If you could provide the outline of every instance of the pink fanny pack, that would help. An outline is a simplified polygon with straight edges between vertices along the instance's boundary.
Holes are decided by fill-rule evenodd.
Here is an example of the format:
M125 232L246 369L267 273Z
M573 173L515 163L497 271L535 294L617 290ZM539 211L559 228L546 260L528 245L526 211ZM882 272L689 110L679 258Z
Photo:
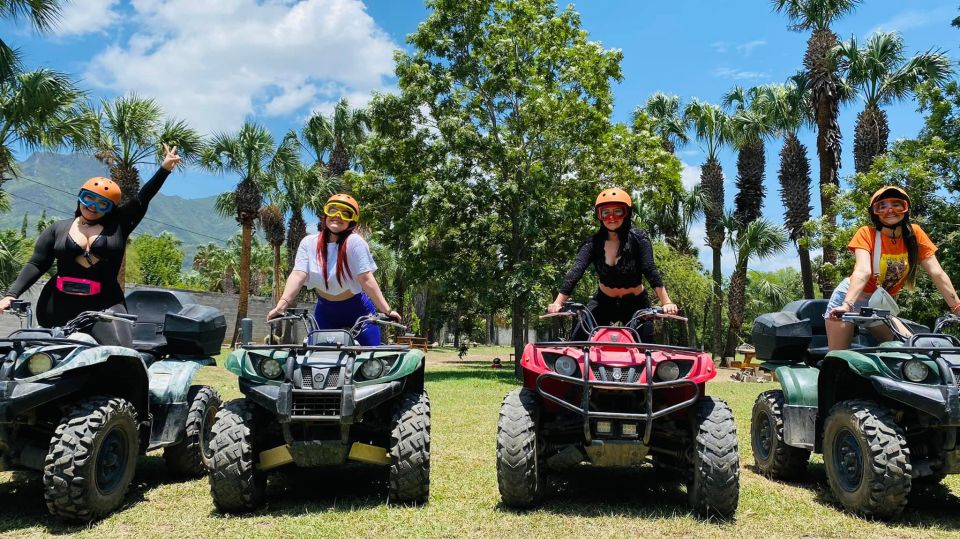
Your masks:
M84 296L95 295L100 293L102 283L86 279L67 277L57 277L56 282L56 286L59 291L66 294Z

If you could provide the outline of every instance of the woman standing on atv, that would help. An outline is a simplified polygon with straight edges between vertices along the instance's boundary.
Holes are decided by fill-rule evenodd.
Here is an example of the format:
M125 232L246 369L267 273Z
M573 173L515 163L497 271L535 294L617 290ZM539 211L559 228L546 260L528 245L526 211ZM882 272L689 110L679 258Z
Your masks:
M305 237L299 245L293 269L287 279L283 293L274 308L268 314L268 320L281 316L294 301L304 285L314 289L319 296L315 309L315 316L319 329L338 329L351 327L359 317L376 312L374 306L399 322L401 318L397 312L392 310L383 295L373 273L377 268L367 243L362 237L354 233L360 214L359 204L351 195L335 193L324 205L320 232ZM375 346L381 344L380 328L370 323L356 339L362 346Z
M867 306L871 296L881 285L894 299L904 286L914 288L917 266L926 270L953 313L960 313L960 301L950 279L943 270L934 254L937 248L920 226L909 222L911 199L903 189L895 186L884 186L876 191L871 198L869 212L873 226L863 226L858 230L847 246L855 254L855 265L852 275L842 281L832 293L825 315L829 350L848 349L853 339L854 325L840 319L844 314ZM880 342L892 340L894 336L886 325L870 327L871 332ZM909 333L906 327L897 322L900 332ZM880 237L880 246L875 244Z
M33 254L0 302L0 312L6 311L12 301L29 289L56 261L58 273L44 285L37 302L37 320L42 327L61 326L84 311L109 310L126 313L124 291L119 285L118 276L125 252L127 239L144 217L149 203L160 189L171 172L181 161L175 146L171 149L164 143L165 157L156 173L133 197L121 204L122 193L118 185L109 178L95 177L89 179L81 186L74 218L58 221L46 228L38 237Z
M550 314L560 310L583 275L588 265L593 264L598 274L599 288L587 306L599 325L608 325L616 321L627 323L638 309L651 307L650 301L642 282L644 277L657 295L665 313L674 315L679 308L670 300L654 261L651 240L643 230L631 226L632 200L627 191L617 188L603 190L597 197L595 203L595 215L601 224L599 230L582 244L573 266L566 275L555 300L546 308ZM640 328L640 337L645 342L651 342L653 325L648 321ZM573 336L573 340L584 340L588 338L583 328L578 327Z

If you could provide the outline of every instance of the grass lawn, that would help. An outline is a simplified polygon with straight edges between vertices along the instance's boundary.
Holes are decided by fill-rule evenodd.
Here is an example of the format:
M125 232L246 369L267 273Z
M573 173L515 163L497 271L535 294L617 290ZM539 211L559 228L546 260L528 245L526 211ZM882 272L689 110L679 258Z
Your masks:
M430 503L423 508L386 506L383 485L378 471L356 467L335 472L276 474L272 477L266 508L248 516L230 517L215 513L206 479L180 482L167 481L162 458L156 453L142 458L125 506L106 519L88 527L63 525L46 514L40 481L13 482L9 473L0 473L0 537L74 534L102 537L372 536L435 537L476 536L503 537L595 536L776 537L957 537L960 529L960 476L950 476L943 484L916 494L899 522L888 523L865 520L845 514L833 502L819 457L814 457L805 482L791 484L771 481L753 473L748 421L755 396L773 384L742 384L719 379L707 387L710 393L727 400L735 411L740 438L741 470L741 496L736 521L720 524L701 521L689 514L683 485L657 482L649 466L632 472L584 469L565 477L542 509L516 513L500 506L495 473L495 438L498 410L503 396L516 385L509 367L499 371L488 368L489 360L496 355L506 360L508 349L477 348L459 363L454 350L431 351L428 355L427 385L432 403L432 482ZM205 368L200 380L216 387L227 400L239 396L234 377L221 368Z

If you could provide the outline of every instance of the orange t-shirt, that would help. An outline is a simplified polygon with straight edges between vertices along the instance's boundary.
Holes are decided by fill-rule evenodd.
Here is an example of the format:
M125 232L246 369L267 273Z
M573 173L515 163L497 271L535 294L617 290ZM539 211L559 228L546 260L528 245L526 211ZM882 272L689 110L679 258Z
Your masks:
M893 296L897 295L904 285L909 271L909 266L906 243L899 237L895 243L888 235L881 234L881 249L879 282ZM871 273L872 271L872 257L876 230L869 226L860 227L848 244L849 250L863 249L871 254ZM916 224L911 224L918 243L918 257L920 261L933 256L937 249L925 232ZM871 278L866 284L863 292L872 293L877 289L876 279Z

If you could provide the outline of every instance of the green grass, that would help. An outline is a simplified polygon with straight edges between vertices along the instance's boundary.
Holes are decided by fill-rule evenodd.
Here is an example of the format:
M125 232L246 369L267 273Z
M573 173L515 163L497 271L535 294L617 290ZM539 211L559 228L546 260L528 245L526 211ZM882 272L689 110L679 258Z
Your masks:
M88 527L65 525L47 516L39 481L13 482L9 474L0 474L0 537L71 534L103 537L366 536L441 537L464 536L513 537L517 536L822 537L956 537L960 524L960 476L950 476L942 485L914 496L900 521L889 523L865 520L844 513L834 504L819 457L815 457L803 483L779 483L754 474L749 437L749 415L755 396L773 384L742 384L718 380L707 387L710 393L727 400L735 410L740 437L741 469L741 499L736 521L720 524L702 521L689 514L684 487L678 484L657 482L649 467L630 472L586 469L564 477L553 496L538 510L518 513L500 506L495 473L495 438L498 410L503 396L515 386L510 369L496 371L487 366L492 355L506 356L505 347L470 356L464 364L457 364L455 351L430 351L427 362L443 363L427 368L427 384L433 407L431 502L423 508L386 506L383 483L375 470L354 468L333 472L274 475L266 508L248 516L222 516L214 511L206 479L182 482L168 481L159 453L142 458L126 504L112 516ZM220 367L203 369L201 381L216 386L227 399L239 396L234 378Z

